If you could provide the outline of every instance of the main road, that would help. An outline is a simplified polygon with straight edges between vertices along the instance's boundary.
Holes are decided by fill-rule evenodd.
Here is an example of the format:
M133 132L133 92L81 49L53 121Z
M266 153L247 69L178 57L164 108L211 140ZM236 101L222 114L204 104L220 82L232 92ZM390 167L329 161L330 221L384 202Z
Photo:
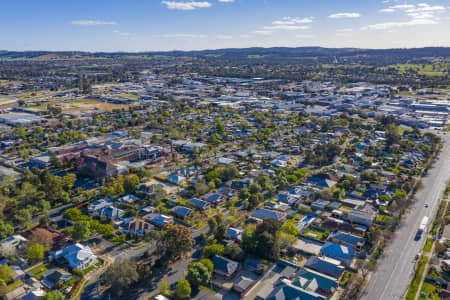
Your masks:
M378 265L378 269L371 278L369 287L361 298L365 300L392 299L403 299L413 275L415 264L415 255L419 253L423 248L426 238L426 232L419 241L415 241L414 238L418 230L421 221L424 216L428 216L431 223L437 210L445 188L450 176L450 135L443 135L442 139L444 146L438 158L433 167L429 169L428 173L422 180L422 188L416 193L416 199L408 213L406 213L403 219L402 224L391 241ZM428 208L424 206L428 203Z

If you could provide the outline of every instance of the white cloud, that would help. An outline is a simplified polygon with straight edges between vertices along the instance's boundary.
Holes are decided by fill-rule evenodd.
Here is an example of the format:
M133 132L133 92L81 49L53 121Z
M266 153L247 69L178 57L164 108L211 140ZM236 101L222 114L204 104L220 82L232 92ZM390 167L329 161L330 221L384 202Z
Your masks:
M264 26L263 29L266 30L286 30L290 31L295 30L305 30L311 28L308 26L288 25L274 25L272 26Z
M337 29L336 32L342 32L340 33L345 32L351 32L354 30L350 28L344 28L342 29Z
M121 36L130 36L134 34L127 32L122 32L118 30L114 30L113 32Z
M408 27L418 25L424 25L437 24L437 22L433 20L429 19L412 19L412 20L404 22L392 22L380 23L361 27L361 30L386 30L395 28Z
M74 20L76 21L71 21L71 24L74 25L87 26L104 25L114 25L118 24L114 21L105 21L87 20Z
M215 38L225 40L234 38L230 35L222 35L220 34L215 36L217 37Z
M257 31L253 31L253 33L261 35L272 35L273 32L269 30L255 30Z
M370 25L361 27L361 30L389 30L394 28L411 27L409 26L424 25L437 24L439 20L438 14L442 13L446 11L446 7L439 5L430 5L427 3L420 3L416 5L410 4L403 4L390 6L387 8L380 10L382 12L395 12L399 11L406 15L410 19L406 21L395 21Z
M302 39L302 38L306 39L315 37L314 35L310 34L299 34L295 36L297 37L296 38Z
M336 13L328 16L329 18L333 19L350 18L359 18L361 15L358 13Z
M226 3L232 3L235 1L233 0L218 0L219 2Z
M160 37L167 38L205 38L208 36L201 34L165 34Z
M281 20L278 20L271 23L274 25L289 25L302 24L311 23L313 22L313 18L311 17L303 18L299 18L285 17Z
M187 2L167 1L160 2L164 5L166 5L168 9L183 10L193 10L197 8L208 8L212 6L210 2L202 1L191 1Z

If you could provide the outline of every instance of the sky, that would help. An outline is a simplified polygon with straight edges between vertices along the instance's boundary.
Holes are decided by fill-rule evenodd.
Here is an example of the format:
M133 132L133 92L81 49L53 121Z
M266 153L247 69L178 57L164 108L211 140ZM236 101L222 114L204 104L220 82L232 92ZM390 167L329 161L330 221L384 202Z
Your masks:
M28 50L113 52L120 51L130 52L260 47L296 47L309 46L371 48L409 48L429 46L450 46L450 0L243 0L0 0L0 50Z

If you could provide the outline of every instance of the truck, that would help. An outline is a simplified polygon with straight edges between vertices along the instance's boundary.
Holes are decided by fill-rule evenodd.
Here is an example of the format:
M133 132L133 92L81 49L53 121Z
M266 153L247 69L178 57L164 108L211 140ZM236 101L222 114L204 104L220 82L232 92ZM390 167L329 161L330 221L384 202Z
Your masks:
M429 218L426 216L423 217L418 230L416 235L415 240L420 240L422 233L427 230L426 229L428 224Z

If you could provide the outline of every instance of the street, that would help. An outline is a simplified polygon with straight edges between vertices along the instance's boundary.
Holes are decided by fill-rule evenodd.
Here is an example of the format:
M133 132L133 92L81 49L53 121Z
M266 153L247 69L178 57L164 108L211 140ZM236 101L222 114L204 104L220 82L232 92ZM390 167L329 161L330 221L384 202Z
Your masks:
M419 241L414 240L421 221L424 216L430 217L428 228L432 222L450 175L450 140L448 135L442 136L444 146L437 160L426 176L422 180L422 188L416 193L416 201L405 215L403 219L402 224L387 247L381 260L379 261L377 270L370 280L369 287L361 298L367 300L390 299L402 299L407 290L414 271L415 263L414 256L422 251L427 235L424 233ZM428 209L424 206L428 203Z

